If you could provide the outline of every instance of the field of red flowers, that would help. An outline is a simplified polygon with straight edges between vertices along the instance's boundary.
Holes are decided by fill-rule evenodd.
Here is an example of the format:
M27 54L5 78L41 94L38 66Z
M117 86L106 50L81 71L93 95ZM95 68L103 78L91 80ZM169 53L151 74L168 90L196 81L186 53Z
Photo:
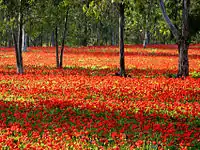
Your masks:
M117 47L92 47L70 48L66 47L64 57L64 69L56 69L55 48L42 47L30 47L28 52L23 53L25 74L21 75L16 75L15 58L14 48L0 48L0 149L6 150L21 149L87 149L143 149L151 150L172 149L195 149L200 149L200 78L200 45L192 45L189 50L190 68L190 77L183 79L177 79L173 77L177 70L177 65L178 59L176 46L158 45L154 45L144 50L141 46L126 46L126 52L125 57L127 73L132 77L124 78L114 76L114 73L118 71L119 61L119 53Z

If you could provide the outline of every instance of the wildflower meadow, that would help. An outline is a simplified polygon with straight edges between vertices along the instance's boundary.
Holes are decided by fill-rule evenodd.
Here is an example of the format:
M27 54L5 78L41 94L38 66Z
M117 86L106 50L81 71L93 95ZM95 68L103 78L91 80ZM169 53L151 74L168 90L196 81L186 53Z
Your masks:
M33 149L37 150L50 149L55 150L59 149L64 150L70 149L78 150L87 149L96 150L100 149L133 150L196 150L200 149L200 45L191 45L189 51L190 76L185 78L174 78L177 71L178 58L178 54L176 45L151 45L144 49L139 45L125 45L125 61L126 71L128 75L126 78L114 75L118 71L119 63L119 51L117 47L111 46L101 46L81 47L75 48L65 47L64 56L63 69L56 69L55 47L29 47L27 52L23 52L23 58L25 74L21 75L16 74L16 61L14 48L0 48L0 149L5 150L26 150Z

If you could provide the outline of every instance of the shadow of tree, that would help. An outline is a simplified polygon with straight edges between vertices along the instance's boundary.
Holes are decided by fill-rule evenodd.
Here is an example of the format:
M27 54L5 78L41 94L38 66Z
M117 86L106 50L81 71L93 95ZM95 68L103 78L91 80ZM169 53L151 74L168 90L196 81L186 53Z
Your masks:
M70 66L66 66L62 69L57 69L56 67L46 66L26 65L24 66L25 74L26 75L50 75L61 75L65 76L70 75L75 75L94 76L115 76L115 73L119 71L119 69L117 68L102 68L98 66L93 67L88 67ZM173 71L175 70L159 69L148 68L146 69L141 69L133 67L134 68L130 68L126 69L126 72L132 77L151 77L153 78L159 76L163 76L167 77L166 75L170 73L172 74L177 72ZM0 68L3 68L0 70L0 74L5 75L16 75L16 66L9 65L7 66L2 65Z
M30 142L34 144L41 140L43 144L50 139L46 138L54 136L51 140L61 137L63 141L67 139L62 136L68 136L72 141L80 140L84 143L88 143L93 145L94 141L99 146L109 147L118 144L122 141L129 145L134 145L139 139L145 141L155 141L166 144L171 144L171 141L177 149L180 143L185 141L194 145L198 144L198 138L200 135L198 131L199 127L199 117L192 117L189 115L180 115L181 112L176 112L173 110L159 110L160 105L174 105L170 102L166 102L150 101L146 102L141 98L135 99L123 98L119 96L118 98L113 97L101 99L101 97L93 97L91 94L86 97L67 97L67 99L61 99L57 97L49 97L43 98L38 96L32 101L27 98L20 97L6 100L1 97L0 104L0 134L5 134L4 139L11 138L11 143L17 145L20 140L13 137L24 137L26 146ZM53 67L45 66L25 66L25 76L41 76L45 77L54 76L105 76L112 76L119 69L115 68L89 68L72 66L68 66L62 69L57 69ZM148 77L152 78L160 76L164 76L171 70L151 69L141 69L133 68L126 71L134 77ZM1 66L2 69L0 74L7 76L16 76L16 70L14 66L12 67ZM46 90L47 95L56 94L51 91ZM45 92L39 86L38 88L39 93ZM96 92L91 89L91 93ZM109 93L104 88L103 91ZM71 90L69 94L74 94ZM7 144L5 140L2 140L3 142ZM14 93L19 97L18 93ZM164 140L169 139L168 142ZM84 93L79 94L84 95Z
M67 135L73 140L81 139L86 143L92 144L92 142L96 142L100 146L106 146L111 145L125 141L129 145L135 145L138 139L147 141L150 139L153 141L158 141L163 142L164 138L169 138L171 139L168 144L171 142L180 142L177 138L187 139L187 142L194 142L194 137L198 138L198 127L199 125L198 118L194 119L189 117L171 116L167 113L155 113L157 112L148 113L141 109L133 111L124 107L118 103L99 102L88 99L89 100L73 100L71 99L67 100L52 99L48 100L41 100L34 103L28 102L7 102L1 100L0 111L1 118L0 120L1 126L1 131L10 130L10 134L7 136L27 136L32 143L32 138L37 139L44 138L43 141L48 140L47 136L56 136ZM194 133L193 137L187 136L188 132ZM37 132L37 136L33 135ZM177 143L176 147L178 147L178 143Z

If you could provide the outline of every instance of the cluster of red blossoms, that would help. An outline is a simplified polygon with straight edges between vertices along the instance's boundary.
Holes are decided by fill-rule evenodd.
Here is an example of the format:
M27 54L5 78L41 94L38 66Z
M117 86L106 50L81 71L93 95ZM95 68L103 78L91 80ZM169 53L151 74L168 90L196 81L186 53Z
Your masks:
M194 73L197 78L200 71L200 45L192 45L189 51L190 69L191 75L183 80L170 77L176 73L178 60L176 46L158 45L154 45L145 49L140 46L132 46L128 45L125 49L126 72L131 76L127 78L116 77L114 73L118 71L119 61L118 47L97 47L65 48L64 61L64 69L56 69L55 48L42 47L30 47L28 51L23 55L25 75L16 75L15 57L14 48L0 48L0 149L160 149L200 149L200 79L192 77Z

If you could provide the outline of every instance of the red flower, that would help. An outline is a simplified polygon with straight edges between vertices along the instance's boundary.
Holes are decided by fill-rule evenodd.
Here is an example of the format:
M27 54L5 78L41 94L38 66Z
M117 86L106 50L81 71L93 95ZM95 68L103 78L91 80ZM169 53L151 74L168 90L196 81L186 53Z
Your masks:
M135 144L138 148L142 146L143 145L143 141L141 140L137 140L139 141L135 142Z
M111 135L111 136L114 140L118 135L117 132L112 132Z

